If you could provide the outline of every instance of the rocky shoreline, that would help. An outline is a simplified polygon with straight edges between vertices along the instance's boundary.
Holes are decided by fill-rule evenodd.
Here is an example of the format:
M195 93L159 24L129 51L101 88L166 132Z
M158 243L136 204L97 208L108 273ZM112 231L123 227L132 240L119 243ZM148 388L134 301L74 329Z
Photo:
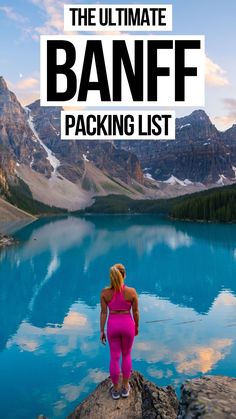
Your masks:
M178 419L189 418L195 418L230 419L236 418L236 379L234 378L222 376L205 376L193 379L185 382L185 383L181 388L181 397L179 405L179 412Z
M129 397L125 399L121 398L117 400L112 399L109 391L111 384L110 376L104 380L96 387L94 391L85 398L66 419L107 419L190 419L194 418L215 419L232 419L236 418L236 378L232 378L223 376L204 376L190 380L186 380L181 387L181 395L179 401L173 386L159 387L147 379L137 371L133 371L130 380L131 391ZM41 419L47 419L42 415L37 417Z
M6 247L13 245L18 243L13 237L6 235L0 233L0 249Z

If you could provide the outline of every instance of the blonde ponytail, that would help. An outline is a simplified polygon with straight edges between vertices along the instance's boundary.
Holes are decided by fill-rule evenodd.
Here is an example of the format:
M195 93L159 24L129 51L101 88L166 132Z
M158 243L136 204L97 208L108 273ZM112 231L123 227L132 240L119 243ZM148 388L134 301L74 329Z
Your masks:
M120 291L123 283L124 282L124 278L122 274L116 265L113 265L110 269L110 287L107 288L114 289L117 291Z
M113 266L116 266L122 275L122 276L124 279L126 275L126 271L124 265L120 263L118 263Z

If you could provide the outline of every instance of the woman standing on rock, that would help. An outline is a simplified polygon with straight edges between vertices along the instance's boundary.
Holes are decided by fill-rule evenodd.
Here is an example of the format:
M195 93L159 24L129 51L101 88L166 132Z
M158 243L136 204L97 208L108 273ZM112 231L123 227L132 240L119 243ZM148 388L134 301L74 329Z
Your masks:
M100 296L101 306L100 327L101 331L100 340L104 345L106 342L106 335L104 331L107 315L107 305L109 308L109 315L107 325L107 334L110 350L110 376L112 381L111 394L113 399L119 399L121 394L122 397L128 397L130 389L129 380L131 374L132 366L131 353L134 337L138 335L139 320L138 297L135 288L128 287L123 283L126 276L125 267L121 264L115 264L110 269L110 286L103 289ZM119 364L121 352L122 354L122 380L121 389L119 389L120 366ZM132 318L130 310L132 306L133 317Z

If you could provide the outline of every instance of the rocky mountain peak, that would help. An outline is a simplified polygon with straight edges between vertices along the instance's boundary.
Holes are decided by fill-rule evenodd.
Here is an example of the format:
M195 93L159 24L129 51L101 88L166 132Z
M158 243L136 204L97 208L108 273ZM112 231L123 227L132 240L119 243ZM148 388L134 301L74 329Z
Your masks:
M8 91L8 89L5 79L4 80L3 76L0 76L0 94L4 91Z
M186 116L178 118L176 118L176 124L178 128L181 125L189 123L189 124L193 123L198 124L208 124L209 126L213 125L209 117L205 111L200 109L194 111L190 114Z
M23 109L17 99L14 93L9 90L6 81L1 75L0 80L0 113L1 111L0 117L2 117L3 113L7 113L11 114L14 113L14 117L17 118L18 116L22 117L25 113Z
M209 121L211 124L209 116L207 114L204 110L200 109L193 111L189 116L189 118L191 118Z
M127 184L132 183L134 179L141 184L144 182L142 169L139 161L136 155L128 151L117 149L111 141L87 140L77 141L69 140L65 141L61 140L60 135L61 128L60 125L60 112L62 108L58 107L50 107L40 106L39 99L28 106L33 117L35 127L43 143L50 149L61 162L58 172L65 177L74 182L80 178L84 177L85 168L84 163L87 159L94 164L99 169L113 177L118 178Z
M34 133L31 129L28 122L28 115L24 108L22 107L15 94L9 90L6 82L3 77L0 77L0 147L2 147L8 151L9 158L20 164L22 163L32 167L37 165L37 170L45 175L49 176L52 170L48 160L46 159L47 155L45 151L37 141Z
M204 110L194 110L190 115L180 118L176 118L176 136L177 140L189 141L194 140L194 141L218 137L219 133L215 126L212 123L209 117Z

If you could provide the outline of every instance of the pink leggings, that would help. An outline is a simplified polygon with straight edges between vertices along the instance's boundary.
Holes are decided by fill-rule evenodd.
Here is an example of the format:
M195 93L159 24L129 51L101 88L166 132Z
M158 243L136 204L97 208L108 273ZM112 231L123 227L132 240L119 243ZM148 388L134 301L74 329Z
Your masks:
M119 364L121 352L122 354L122 370L123 378L127 379L130 377L132 368L131 351L134 340L135 334L135 323L130 313L110 313L108 318L107 327L107 336L110 348L110 374L113 384L118 384L119 380L120 372L120 368Z

